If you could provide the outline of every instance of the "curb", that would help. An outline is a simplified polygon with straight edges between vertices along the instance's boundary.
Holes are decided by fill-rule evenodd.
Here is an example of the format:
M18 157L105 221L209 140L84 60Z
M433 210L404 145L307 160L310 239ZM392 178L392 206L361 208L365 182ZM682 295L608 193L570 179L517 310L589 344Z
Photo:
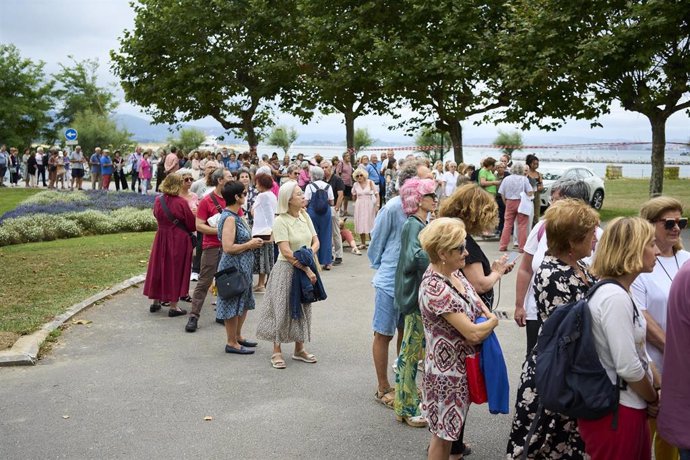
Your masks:
M78 303L73 305L62 314L56 317L50 322L45 324L37 331L29 335L20 337L10 349L6 350L0 351L0 366L31 365L36 365L39 350L41 345L49 335L53 331L77 314L93 305L97 302L127 289L144 281L145 279L145 274L141 274L133 277L110 288L100 292Z

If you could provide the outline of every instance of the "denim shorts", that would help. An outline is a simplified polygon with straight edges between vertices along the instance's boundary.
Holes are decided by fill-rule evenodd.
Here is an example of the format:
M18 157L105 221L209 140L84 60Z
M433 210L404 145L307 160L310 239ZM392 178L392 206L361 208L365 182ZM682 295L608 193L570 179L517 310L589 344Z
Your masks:
M381 289L375 287L375 307L373 321L373 331L382 335L394 337L396 329L404 327L404 318L395 306L394 302L394 298Z

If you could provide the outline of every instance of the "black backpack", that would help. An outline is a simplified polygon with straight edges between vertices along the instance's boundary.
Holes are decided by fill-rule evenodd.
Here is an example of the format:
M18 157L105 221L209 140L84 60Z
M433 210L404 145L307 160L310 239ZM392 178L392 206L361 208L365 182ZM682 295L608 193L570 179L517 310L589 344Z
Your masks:
M613 280L602 280L593 285L584 297L577 301L558 307L544 323L536 345L536 362L535 381L541 405L551 411L575 418L598 419L612 412L617 408L620 386L620 381L615 384L611 382L598 357L592 330L592 319L588 301L598 288L607 284L621 285ZM635 306L634 320L640 315Z
M314 184L310 184L316 189L312 194L309 205L312 208L316 214L321 215L325 214L329 211L330 205L329 203L328 192L330 185L327 184L325 188L322 189Z

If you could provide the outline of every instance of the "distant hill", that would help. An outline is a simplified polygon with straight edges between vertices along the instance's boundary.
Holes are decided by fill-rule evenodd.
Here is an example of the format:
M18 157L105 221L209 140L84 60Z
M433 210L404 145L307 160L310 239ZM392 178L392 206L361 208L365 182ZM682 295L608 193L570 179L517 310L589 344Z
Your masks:
M116 114L112 117L117 123L121 127L133 134L133 139L138 142L162 142L166 140L171 136L175 136L178 130L174 125L160 124L154 124L150 121L140 117L124 114ZM219 126L214 127L210 126L201 126L189 123L187 124L182 124L181 128L193 127L202 130L208 136L226 136L223 142L228 144L241 143L245 142L230 135L225 135L224 130Z

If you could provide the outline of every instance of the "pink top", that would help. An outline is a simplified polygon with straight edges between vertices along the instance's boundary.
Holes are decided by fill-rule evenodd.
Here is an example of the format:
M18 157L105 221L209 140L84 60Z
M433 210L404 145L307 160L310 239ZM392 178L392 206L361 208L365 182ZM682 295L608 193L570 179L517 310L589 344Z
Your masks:
M303 189L310 181L309 171L302 169L299 174L298 177L298 185Z
M164 167L165 173L173 173L179 169L179 160L176 154L170 153L165 157Z
M188 192L190 193L186 196L182 196L187 202L193 214L196 216L198 208L199 202L199 198L197 194L192 192Z
M273 184L271 191L274 193L276 197L278 197L280 186L277 181L274 181Z
M138 173L140 178L146 180L150 180L152 177L151 167L150 162L146 159L142 159L139 165L139 169Z
M349 186L353 186L353 181L352 174L354 170L352 165L344 162L340 162L337 167L336 172L342 179L345 185Z
M690 327L690 261L681 266L672 283L668 301L666 339L663 362L662 388L660 406L660 411L657 421L658 431L669 444L684 449L690 449L690 431L688 427L688 414L690 414L690 352L690 335L687 331Z

